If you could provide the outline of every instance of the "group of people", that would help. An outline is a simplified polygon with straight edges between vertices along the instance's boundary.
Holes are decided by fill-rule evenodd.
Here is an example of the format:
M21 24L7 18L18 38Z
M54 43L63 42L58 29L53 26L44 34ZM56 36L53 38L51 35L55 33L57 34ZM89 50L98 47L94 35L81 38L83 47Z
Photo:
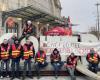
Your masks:
M40 70L48 65L46 57L46 53L41 47L37 53L35 51L33 43L29 40L27 40L25 44L22 46L19 41L18 39L15 39L14 43L10 45L6 39L4 39L4 40L0 47L0 54L1 66L0 75L2 79L4 76L7 77L9 77L10 75L9 76L9 71L11 68L11 79L14 79L15 77L20 78L20 74L19 71L20 73L21 60L25 61L24 62L23 73L23 78L27 77L26 76L27 68L28 68L28 74L27 76L30 78L32 78L33 73L32 72L33 67L32 66L32 61L34 61L35 68L38 78L40 78ZM52 66L54 67L55 75L56 79L58 75L57 75L59 70L60 70L63 65L63 62L61 60L61 56L58 50L58 49L55 48L51 54L50 57ZM74 54L73 52L69 58L68 57L66 62L68 63L66 65L64 64L66 66L70 67L75 67L76 65L77 58L76 57L74 58ZM73 61L72 61L70 57L72 57L73 59ZM3 72L5 72L5 75L4 74L3 76ZM70 71L70 68L67 69ZM73 66L72 65L73 63Z
M20 70L21 60L25 61L24 62L23 73L23 78L25 78L26 77L27 69L28 67L28 74L27 76L30 78L32 78L33 75L32 70L33 69L32 65L32 61L34 61L34 62L36 73L39 79L40 77L40 70L47 66L48 64L46 56L46 52L41 48L39 50L36 54L33 43L29 40L27 39L26 43L22 46L17 38L11 46L5 38L4 40L0 47L0 52L1 68L0 72L1 74L1 78L3 78L4 77L3 72L5 72L6 77L9 77L9 71L11 68L11 72L12 74L11 79L14 79L15 77L20 78L20 72L19 74ZM55 74L55 77L56 79L58 75L58 71L62 68L63 64L69 73L71 77L71 80L76 80L75 76L74 74L77 63L77 61L79 58L73 53L71 53L71 55L67 57L66 61L64 63L61 59L61 56L57 48L55 48L51 54L50 57L51 65L53 66ZM93 72L97 73L98 69L99 60L100 58L98 54L92 49L91 48L90 53L88 53L86 58L89 63L89 70L93 71ZM11 67L10 65L11 62Z

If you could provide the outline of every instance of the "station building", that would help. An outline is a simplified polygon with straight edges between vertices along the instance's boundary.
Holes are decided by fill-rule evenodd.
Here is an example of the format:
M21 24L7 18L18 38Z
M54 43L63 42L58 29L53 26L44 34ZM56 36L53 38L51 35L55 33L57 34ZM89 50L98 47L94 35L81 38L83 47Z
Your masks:
M25 21L30 20L32 21L33 25L35 25L36 29L36 35L38 36L43 35L43 32L48 30L48 29L52 27L63 23L64 22L61 17L61 9L62 9L61 5L60 0L0 0L0 35L4 34L5 33L17 33L17 34L20 38L22 31L23 26L25 22ZM7 22L11 22L12 20L14 23L14 25L10 27L7 24Z

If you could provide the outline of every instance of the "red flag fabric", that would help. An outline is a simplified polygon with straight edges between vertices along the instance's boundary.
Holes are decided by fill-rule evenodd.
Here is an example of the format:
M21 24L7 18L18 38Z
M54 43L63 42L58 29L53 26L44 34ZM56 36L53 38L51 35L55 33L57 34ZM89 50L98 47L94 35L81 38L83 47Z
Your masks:
M72 34L72 32L70 28L65 28L57 26L56 27L46 32L45 33L46 36L67 36L67 35L71 36Z

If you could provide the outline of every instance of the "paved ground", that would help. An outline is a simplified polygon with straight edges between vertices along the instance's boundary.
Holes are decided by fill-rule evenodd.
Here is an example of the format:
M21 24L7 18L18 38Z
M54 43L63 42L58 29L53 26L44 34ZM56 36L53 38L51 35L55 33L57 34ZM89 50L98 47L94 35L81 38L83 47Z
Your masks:
M35 76L33 79L26 78L25 80L70 80L70 77L58 77L58 79L55 79L54 77L42 77L39 79L36 78ZM81 77L77 77L76 80L93 80L87 77L83 77L82 75ZM0 79L0 80L11 80L9 78ZM16 79L13 80L19 80L19 79L16 78ZM21 79L20 80L21 80Z

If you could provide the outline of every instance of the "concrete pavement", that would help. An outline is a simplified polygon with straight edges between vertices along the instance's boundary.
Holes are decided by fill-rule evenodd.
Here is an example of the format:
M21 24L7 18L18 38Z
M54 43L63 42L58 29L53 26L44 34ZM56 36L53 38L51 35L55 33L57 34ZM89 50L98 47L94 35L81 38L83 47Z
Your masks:
M66 76L68 77L64 76L61 76L56 79L54 78L56 77L48 76L44 76L39 79L36 78L38 77L34 77L33 79L26 78L25 80L70 80L70 77ZM91 78L83 76L79 76L75 79L78 80L93 80ZM5 79L0 79L1 80L10 80L10 78L3 78ZM22 80L20 79L16 79L18 78L14 79L15 80Z

